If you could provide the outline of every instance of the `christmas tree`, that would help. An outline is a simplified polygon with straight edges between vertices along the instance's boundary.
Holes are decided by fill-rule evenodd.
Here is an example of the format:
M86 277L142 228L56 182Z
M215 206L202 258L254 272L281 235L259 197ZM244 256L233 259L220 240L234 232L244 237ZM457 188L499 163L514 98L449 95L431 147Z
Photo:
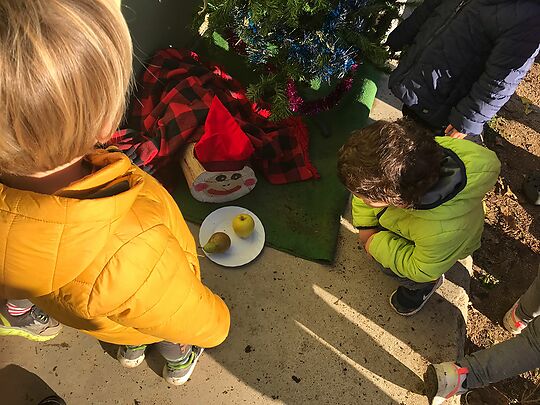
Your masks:
M250 64L257 67L260 72L260 81L248 85L248 96L254 101L266 100L271 103L272 119L280 119L300 110L299 104L301 100L296 89L296 84L307 84L316 89L324 82L337 84L337 92L345 91L350 85L349 81L358 64L368 61L380 67L384 66L390 55L381 43L394 19L398 17L398 8L394 2L383 0L207 0L198 23L200 33L214 40L216 44L245 56Z

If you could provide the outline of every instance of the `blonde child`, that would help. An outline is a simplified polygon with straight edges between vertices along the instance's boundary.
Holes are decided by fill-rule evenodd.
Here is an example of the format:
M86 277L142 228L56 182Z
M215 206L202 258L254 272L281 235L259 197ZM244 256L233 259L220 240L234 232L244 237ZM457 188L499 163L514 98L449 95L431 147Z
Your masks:
M119 360L126 367L135 367L143 361L145 346L156 342L165 359L164 376L170 384L181 384L187 381L204 347L218 346L228 335L230 317L225 303L201 283L195 242L175 202L156 180L136 167L120 152L96 149L96 144L106 143L120 122L125 106L131 75L132 50L130 37L118 0L3 0L0 4L0 242L2 248L0 267L0 295L9 299L27 299L60 322L104 341L120 345ZM9 330L3 318L3 330Z

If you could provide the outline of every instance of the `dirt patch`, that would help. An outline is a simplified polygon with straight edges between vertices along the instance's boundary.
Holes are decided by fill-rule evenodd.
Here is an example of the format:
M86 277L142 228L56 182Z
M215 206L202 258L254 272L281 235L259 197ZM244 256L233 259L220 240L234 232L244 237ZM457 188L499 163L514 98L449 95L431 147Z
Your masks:
M474 275L471 285L471 301L467 326L468 342L466 349L468 353L488 347L512 337L500 325L503 315L528 287L537 275L540 255L540 207L529 204L521 190L526 175L540 168L540 63L536 63L520 85L517 92L493 120L485 134L485 144L497 154L502 163L501 175L494 190L489 193L485 201L486 211L486 225L481 247L474 255ZM524 404L540 404L540 375L535 371L497 384L488 389L481 390L462 398L462 403L473 405Z

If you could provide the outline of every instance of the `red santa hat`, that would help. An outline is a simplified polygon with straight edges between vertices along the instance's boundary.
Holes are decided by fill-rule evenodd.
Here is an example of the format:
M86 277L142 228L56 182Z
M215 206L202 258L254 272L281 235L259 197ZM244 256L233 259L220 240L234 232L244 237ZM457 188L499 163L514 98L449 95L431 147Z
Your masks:
M230 171L241 170L246 164L252 156L254 149L249 138L242 130L235 119L221 102L217 96L214 96L205 125L205 132L201 138L195 145L195 156L207 171Z

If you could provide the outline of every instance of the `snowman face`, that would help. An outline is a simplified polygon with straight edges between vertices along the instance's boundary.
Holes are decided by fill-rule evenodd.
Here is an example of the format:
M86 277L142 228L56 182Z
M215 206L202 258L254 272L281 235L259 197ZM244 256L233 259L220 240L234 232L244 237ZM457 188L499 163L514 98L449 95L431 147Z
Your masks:
M208 172L204 172L196 178L190 190L194 198L199 201L220 203L234 200L250 192L255 187L257 180L253 171L250 167L246 166L242 170L238 171Z

